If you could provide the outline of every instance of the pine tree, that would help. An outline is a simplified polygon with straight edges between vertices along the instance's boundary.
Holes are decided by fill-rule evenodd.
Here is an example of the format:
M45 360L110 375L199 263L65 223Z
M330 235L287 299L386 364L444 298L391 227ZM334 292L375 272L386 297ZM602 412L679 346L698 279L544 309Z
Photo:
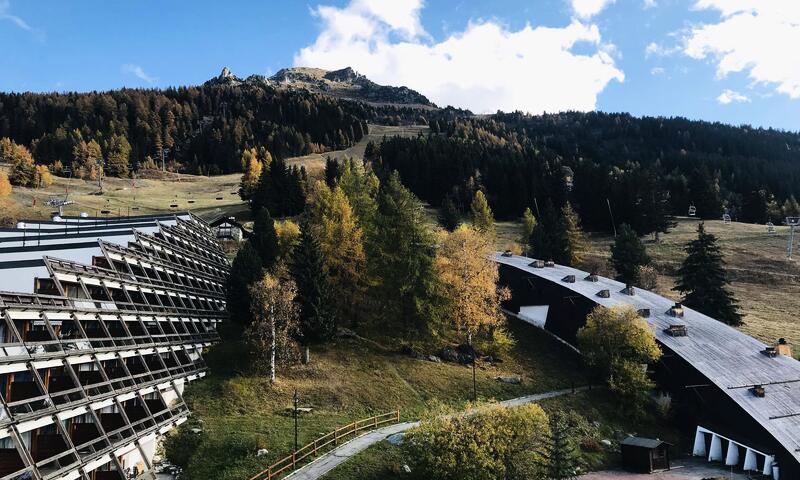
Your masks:
M326 157L325 169L324 171L326 184L331 188L335 186L338 181L341 174L340 164L337 160L330 157Z
M439 221L442 226L449 231L453 231L461 224L461 213L455 201L453 200L452 195L447 194L442 202L442 203L439 215Z
M441 308L443 304L438 276L434 267L434 239L429 227L422 204L401 182L398 174L394 172L382 186L378 204L374 248L369 257L371 261L370 268L375 287L376 303L383 306L381 317L410 337L429 331L432 324L441 321Z
M253 233L254 236L252 240L254 248L258 254L263 268L269 270L273 268L279 255L277 236L274 225L274 221L265 207L257 212L254 220Z
M550 260L561 264L565 264L569 262L569 254L564 221L559 215L552 202L549 200L545 203L540 220L534 227L530 236L530 254L539 259L547 261Z
M586 239L580 225L580 219L568 201L562 208L562 214L564 242L567 250L567 260L566 265L574 266L580 264L583 260L587 247Z
M336 322L334 302L319 243L313 236L308 220L305 216L301 225L300 241L294 251L294 260L292 264L292 272L297 288L297 296L295 300L300 307L300 335L302 342L306 344L322 342L331 338L335 331Z
M473 227L478 231L486 235L493 236L495 235L494 217L483 192L478 190L473 198L470 209L470 216Z
M680 292L684 295L683 304L729 325L737 326L742 324L742 316L738 309L738 303L731 292L727 288L729 282L724 268L725 263L715 236L706 232L702 222L698 227L698 235L696 239L687 243L684 249L687 255L682 265L678 271L679 281L673 289Z
M577 478L580 467L580 457L570 433L570 427L564 414L559 410L550 415L550 432L548 445L545 448L545 457L547 460L548 473L547 478L550 480L568 480Z
M638 277L639 267L643 265L649 265L651 261L646 251L645 246L635 231L627 224L622 224L611 248L611 263L617 273L616 279L627 284L638 284L639 279Z
M260 278L262 270L261 260L257 252L249 242L245 242L239 250L232 264L226 290L227 298L227 311L232 322L241 325L246 325L250 323L250 299L249 286Z

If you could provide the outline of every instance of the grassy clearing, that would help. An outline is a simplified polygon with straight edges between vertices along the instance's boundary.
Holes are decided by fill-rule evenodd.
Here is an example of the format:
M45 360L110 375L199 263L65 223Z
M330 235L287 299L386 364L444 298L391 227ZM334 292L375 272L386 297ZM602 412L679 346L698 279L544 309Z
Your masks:
M400 408L404 419L416 419L434 403L441 402L457 407L465 405L472 398L472 371L466 366L420 360L396 352L396 346L355 338L345 338L312 350L312 364L295 366L279 371L279 381L273 386L263 376L236 372L232 360L241 355L238 345L230 343L221 344L209 357L213 373L203 381L189 386L185 396L194 415L190 425L197 425L201 420L204 433L186 443L197 442L186 472L189 479L245 479L292 450L294 421L288 412L293 392L297 389L302 405L313 407L313 413L303 416L300 422L299 441L302 445L342 424ZM511 353L500 363L482 366L477 372L479 399L504 399L582 384L588 382L577 356L531 326L515 321L510 327L518 342ZM522 384L514 385L497 381L495 376L521 376ZM260 447L269 450L268 456L256 457L255 453ZM181 436L192 436L185 427Z
M740 303L745 323L741 330L767 343L775 342L777 338L784 337L796 346L800 346L800 331L794 318L794 312L800 311L800 265L797 260L787 260L786 253L789 231L788 227L777 226L775 233L769 234L765 226L733 222L729 224L717 220L705 222L706 230L717 236L727 264L729 276L732 280L731 287ZM659 244L650 239L646 241L648 251L655 262L660 275L657 292L676 301L680 294L671 290L675 281L674 273L684 258L683 246L696 236L697 219L680 218L675 229L661 237ZM610 256L609 248L614 239L611 235L589 234L590 248L588 257L594 261L606 262ZM518 240L520 233L520 224L515 222L497 222L498 249L504 249ZM796 259L800 259L800 247L795 245Z
M569 396L559 397L542 401L540 405L549 413L559 410L568 413L572 433L583 447L579 450L587 470L598 470L619 467L621 463L616 442L631 433L658 437L675 444L675 452L685 451L689 446L676 429L667 420L653 416L635 419L626 416L619 410L617 402L610 392L604 389L598 389ZM402 447L383 441L365 450L335 469L326 476L326 480L390 480L399 479L424 480L424 476L415 470L414 461L405 454ZM612 448L589 448L596 445L603 439L613 440ZM412 471L411 475L403 473L403 465L409 465Z
M414 137L420 134L427 135L429 128L426 126L388 126L369 124L369 134L363 137L359 142L348 149L317 154L313 154L292 158L287 160L288 165L304 165L310 175L320 175L324 169L325 165L325 158L330 157L339 160L347 157L359 159L363 159L364 152L367 144L371 141L377 145L384 136L391 136Z

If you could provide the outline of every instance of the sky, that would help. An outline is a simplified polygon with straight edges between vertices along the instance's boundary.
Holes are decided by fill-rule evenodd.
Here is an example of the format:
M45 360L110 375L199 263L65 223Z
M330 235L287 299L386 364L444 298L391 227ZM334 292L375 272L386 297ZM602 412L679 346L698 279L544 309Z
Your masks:
M800 0L314 0L230 1L206 0L83 0L75 3L61 0L0 0L0 91L90 91L130 87L153 88L199 84L216 75L227 65L236 75L271 74L289 65L335 69L350 66L380 84L404 85L419 91L441 106L451 105L482 113L517 110L534 113L570 110L628 112L637 115L681 116L696 119L800 131Z

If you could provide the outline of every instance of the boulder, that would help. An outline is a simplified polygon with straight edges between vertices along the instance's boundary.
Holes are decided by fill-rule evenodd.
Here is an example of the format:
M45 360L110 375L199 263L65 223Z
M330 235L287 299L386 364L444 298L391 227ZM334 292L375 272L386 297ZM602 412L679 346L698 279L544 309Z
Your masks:
M257 457L260 457L268 454L270 452L266 449L259 449L256 454Z
M517 376L498 376L494 378L496 379L494 380L505 383L513 384L518 385L516 384L521 384L522 380L521 377Z

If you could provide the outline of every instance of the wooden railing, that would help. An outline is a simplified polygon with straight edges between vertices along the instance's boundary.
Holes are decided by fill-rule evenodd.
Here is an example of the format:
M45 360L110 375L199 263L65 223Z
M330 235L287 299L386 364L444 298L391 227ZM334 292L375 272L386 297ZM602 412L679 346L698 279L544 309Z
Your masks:
M360 432L372 430L387 424L398 423L400 419L400 410L391 412L356 421L344 426L337 428L331 432L318 438L289 455L279 460L261 472L250 478L249 480L272 480L283 474L294 471L302 462L310 458L316 457L318 453L332 446L334 447L351 436L355 436Z

